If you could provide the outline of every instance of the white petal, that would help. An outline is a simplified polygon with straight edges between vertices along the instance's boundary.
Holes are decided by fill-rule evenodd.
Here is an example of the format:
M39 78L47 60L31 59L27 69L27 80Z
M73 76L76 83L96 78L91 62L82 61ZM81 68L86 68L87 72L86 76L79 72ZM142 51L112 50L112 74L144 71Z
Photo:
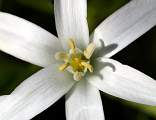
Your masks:
M87 15L87 0L54 0L55 16L56 25L57 31L59 37L62 41L62 43L65 49L68 48L67 41L71 38L75 40L79 48L81 48L81 49L86 47L89 41L89 33L87 21L86 19Z
M53 35L47 31L38 26L23 19L12 15L7 13L0 12L0 50L1 50L16 57L31 63L44 67L50 64L55 62L54 55L54 53L58 51L58 50L62 50L62 48L58 39Z
M143 73L140 72L135 69L125 65L123 65L120 63L116 61L109 59L103 59L99 60L95 63L96 65L94 74L95 73L92 77L91 74L88 79L88 81L94 85L102 91L117 97L125 99L131 101L144 104L151 105L156 105L156 81L151 78Z
M74 83L74 80L72 80L72 76L71 75L66 73L67 72L61 72L57 71L58 67L58 65L53 65L49 67L44 69L33 75L17 87L10 96L4 102L0 103L0 109L1 113L0 116L0 120L20 120L22 117L22 120L28 120L32 118L46 109L50 106L66 93L72 87Z
M135 40L154 26L156 25L156 0L132 0L129 3L117 11L112 15L109 17L97 27L92 35L93 39L93 41L98 45L96 46L100 46L101 52L97 51L96 50L97 54L95 55L101 56L110 57L118 52L124 48Z
M81 80L83 81L78 82L68 94L66 97L66 114L67 120L104 120L104 113L101 100L100 94L98 89L94 87L85 80Z
M2 95L4 96L0 96L0 103L6 99L9 95Z

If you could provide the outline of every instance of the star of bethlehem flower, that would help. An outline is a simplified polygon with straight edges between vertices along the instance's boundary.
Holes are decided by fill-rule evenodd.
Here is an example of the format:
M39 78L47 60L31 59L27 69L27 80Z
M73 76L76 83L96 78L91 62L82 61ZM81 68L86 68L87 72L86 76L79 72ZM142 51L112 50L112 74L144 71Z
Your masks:
M99 90L120 98L138 103L150 105L156 105L156 81L138 70L122 64L109 58L124 48L150 29L156 25L156 0L132 0L101 23L93 32L90 37L86 18L87 16L87 0L54 0L56 27L58 35L58 38L36 25L25 20L10 14L2 12L0 12L0 50L21 59L44 68L27 79L23 82L9 95L0 96L0 120L22 120L27 120L32 118L46 109L53 104L64 95L66 94L66 120L104 120L104 113L100 96Z

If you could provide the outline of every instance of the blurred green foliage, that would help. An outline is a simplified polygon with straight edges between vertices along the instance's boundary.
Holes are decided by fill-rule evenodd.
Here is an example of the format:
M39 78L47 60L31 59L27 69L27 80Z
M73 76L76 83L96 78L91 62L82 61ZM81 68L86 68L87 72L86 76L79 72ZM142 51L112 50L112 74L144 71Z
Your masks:
M17 2L23 6L34 9L34 10L46 13L50 13L51 14L52 13L53 5L54 4L50 4L52 3L48 0L16 0Z
M55 27L53 5L53 1L47 0L0 0L0 7L1 11L3 11L11 13L24 18L39 25L57 36ZM155 55L156 47L156 28L154 28L144 35L136 42L129 46L125 49L113 57L113 58L118 60L123 63L131 66L138 69L156 79L156 74L155 70L156 62L156 53ZM24 80L37 71L41 69L40 67L36 66L30 64L13 57L2 52L0 52L0 95L9 94L14 89ZM102 98L106 114L106 120L111 120L112 115L110 112L115 114L120 111L125 113L120 114L121 120L135 120L152 120L156 119L156 107L147 106L125 101L102 93ZM119 8L128 2L130 0L88 0L88 21L91 33L95 27L111 14ZM128 110L128 113L124 112ZM126 113L126 118L125 116Z

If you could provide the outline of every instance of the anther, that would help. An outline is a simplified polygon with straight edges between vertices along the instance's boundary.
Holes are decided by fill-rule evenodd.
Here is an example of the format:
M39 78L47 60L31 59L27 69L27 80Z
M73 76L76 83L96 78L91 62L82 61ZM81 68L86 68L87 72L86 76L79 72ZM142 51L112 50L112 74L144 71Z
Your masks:
M81 64L91 72L93 72L93 68L92 65L88 64L90 63L85 62L81 62Z
M91 59L90 58L92 55L96 47L94 43L90 43L87 47L85 51L84 49L84 55L87 59Z
M62 64L59 68L60 71L64 71L69 65L68 63L63 63L65 64Z
M62 60L67 62L68 58L68 54L67 54L64 52L57 52L55 55L55 59L58 60Z
M76 52L76 45L74 40L72 39L70 39L68 43L71 50L74 55Z
M73 76L74 80L78 81L82 79L82 73L80 72L75 72Z

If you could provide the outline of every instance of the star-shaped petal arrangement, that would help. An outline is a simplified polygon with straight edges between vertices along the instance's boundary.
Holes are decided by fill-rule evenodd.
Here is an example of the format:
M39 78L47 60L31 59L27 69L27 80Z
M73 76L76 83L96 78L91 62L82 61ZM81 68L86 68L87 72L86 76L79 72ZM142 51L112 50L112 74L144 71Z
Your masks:
M156 105L156 81L144 74L128 66L122 64L109 58L127 46L150 29L156 25L156 0L132 0L100 24L93 32L90 37L86 18L87 16L87 0L54 0L55 16L58 38L45 30L25 20L10 14L2 12L0 12L0 50L1 50L22 60L35 64L44 68L27 79L23 82L9 95L1 96L0 99L0 120L25 120L29 120L49 107L64 95L66 95L66 120L104 120L104 113L100 96L99 90L120 98L143 104L152 105ZM63 60L62 66L58 60Z

